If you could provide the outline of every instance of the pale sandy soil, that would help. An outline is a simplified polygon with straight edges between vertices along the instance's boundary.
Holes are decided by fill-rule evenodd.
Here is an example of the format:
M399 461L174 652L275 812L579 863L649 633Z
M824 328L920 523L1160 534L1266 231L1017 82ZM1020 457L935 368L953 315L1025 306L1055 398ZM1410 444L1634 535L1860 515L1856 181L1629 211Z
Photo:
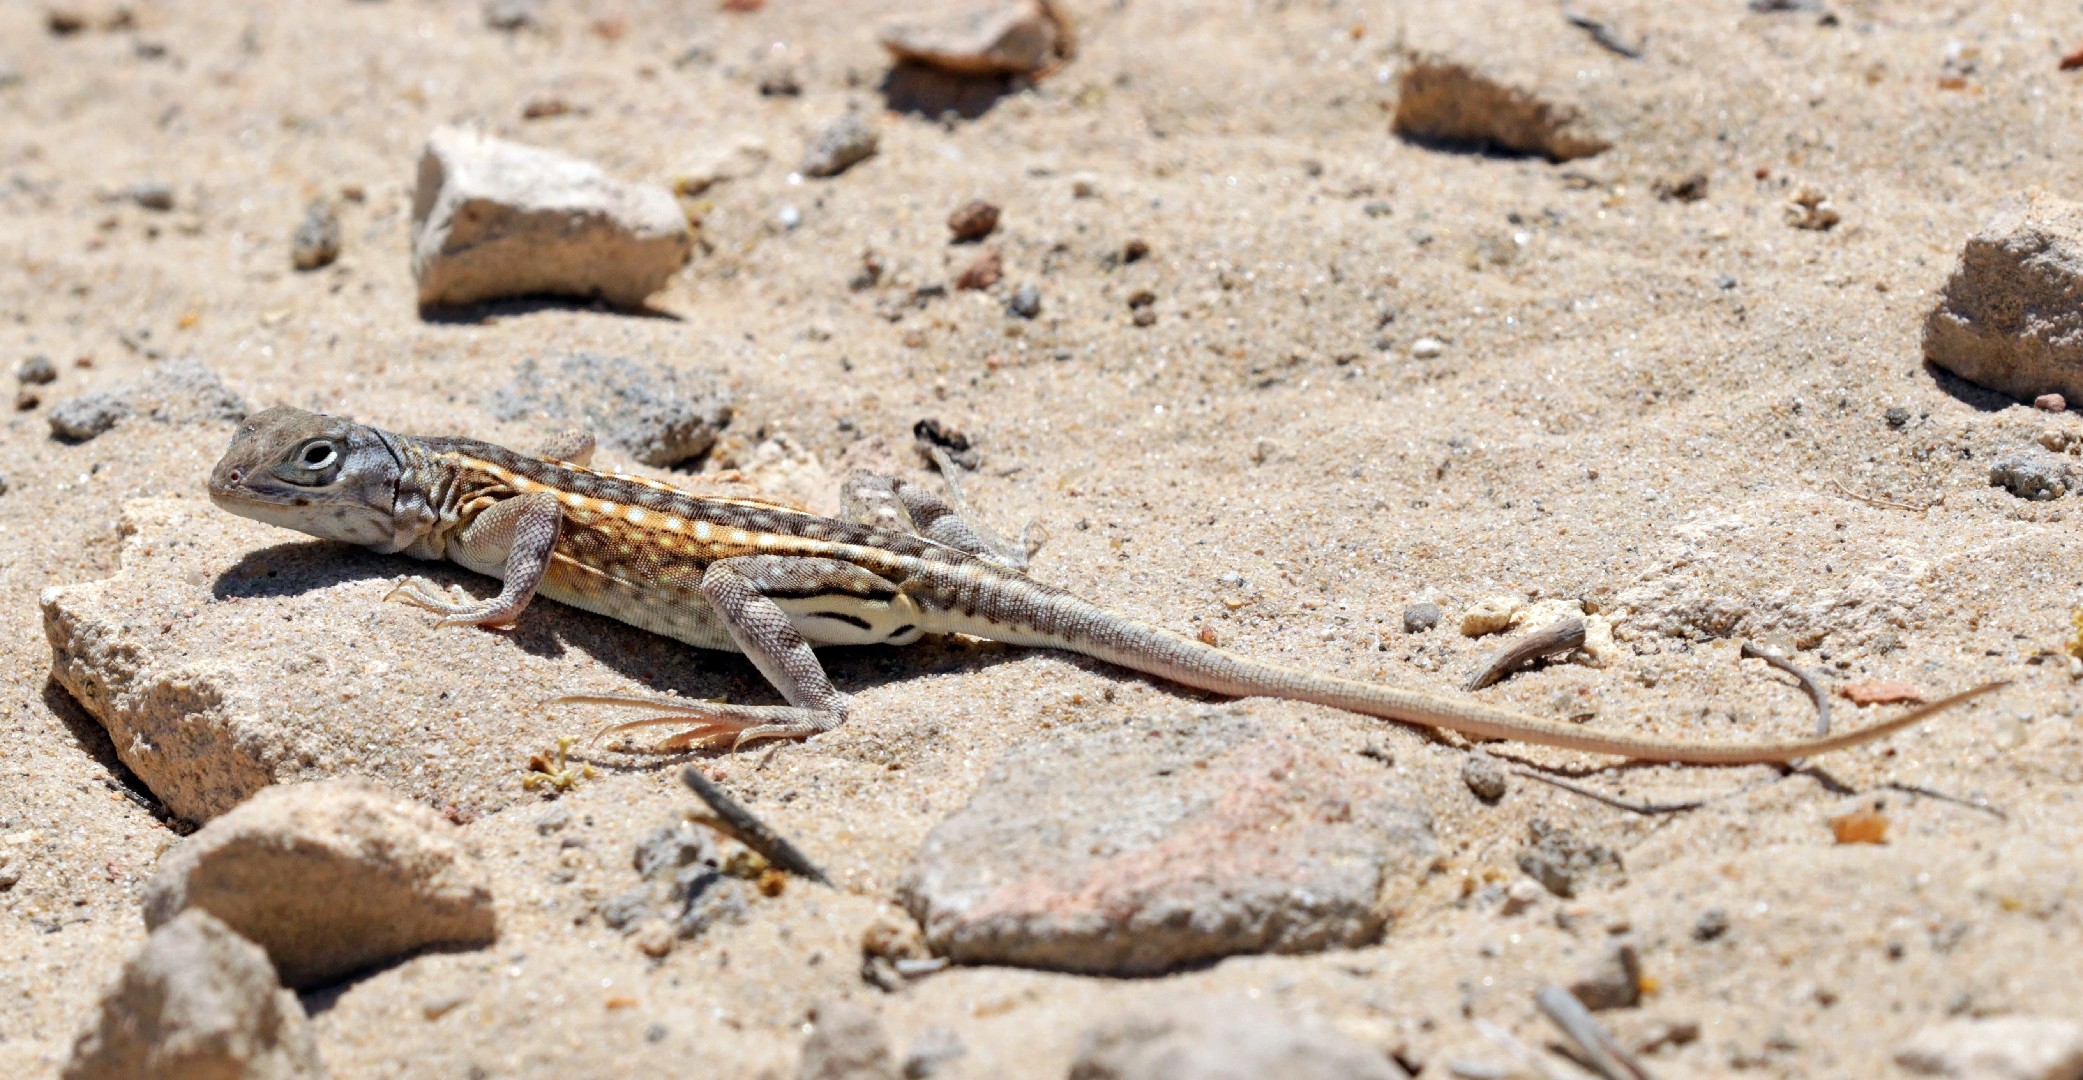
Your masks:
M726 771L777 824L840 871L840 893L801 888L654 964L584 911L628 885L628 846L686 803L665 765L614 773L565 798L590 846L560 854L525 802L467 827L494 864L504 939L489 952L420 958L311 1001L325 1058L338 1076L790 1075L811 1002L850 993L880 1009L899 1049L928 1025L953 1026L970 1051L943 1076L1061 1076L1083 1027L1124 1004L1199 988L1249 994L1427 1059L1497 1058L1471 1019L1547 1038L1529 999L1629 923L1659 990L1615 1027L1695 1019L1702 1039L1656 1058L1667 1075L1883 1076L1906 1035L1952 1013L2083 1015L2079 692L2061 650L2083 587L2070 512L1987 487L1988 462L2074 420L1984 398L1923 368L1918 329L1961 241L2010 192L2071 189L2082 159L2076 78L2055 62L2083 33L2074 5L1841 4L1836 27L1741 6L1612 3L1602 13L1650 48L1631 65L1562 24L1496 46L1542 52L1633 102L1613 151L1568 165L1421 149L1388 134L1396 36L1474 17L1468 4L1077 4L1083 51L1039 88L954 125L884 113L881 155L826 183L788 178L806 136L850 103L879 106L876 27L898 4L773 2L753 16L661 0L549 1L545 34L493 33L468 0L280 4L141 3L132 30L48 37L40 3L0 5L0 161L0 360L47 352L62 371L45 405L144 371L147 348L200 359L251 400L339 410L394 429L531 444L544 433L494 421L478 404L521 357L584 349L721 368L743 388L741 416L711 470L784 433L834 470L850 454L916 465L908 430L930 415L974 436L984 464L969 493L994 521L1048 526L1036 574L1170 627L1214 626L1227 646L1297 664L1448 691L1490 646L1447 631L1404 637L1402 607L1433 598L1449 615L1498 592L1584 598L1621 612L1622 656L1606 669L1561 664L1484 693L1540 716L1591 693L1600 725L1721 739L1809 724L1792 683L1736 658L1738 637L1782 641L1832 680L1903 679L1931 692L2014 679L1988 703L1823 766L1853 794L1768 769L1648 769L1586 780L1640 798L1746 791L1692 814L1645 819L1523 781L1495 808L1469 797L1450 743L1305 705L1260 704L1353 751L1380 742L1431 803L1446 869L1418 884L1380 945L1328 955L1238 959L1163 979L1107 981L1002 969L957 969L886 997L858 981L858 941L928 828L962 803L996 755L1050 727L1176 708L1174 691L1065 657L959 644L833 662L856 707L843 731ZM132 423L77 447L49 439L41 409L0 423L0 665L7 683L0 850L24 875L0 900L0 1049L11 1075L50 1075L143 930L135 894L176 832L133 799L97 726L51 684L38 592L115 570L121 507L137 496L196 497L229 429ZM534 305L463 324L420 319L405 256L412 166L428 130L468 121L650 181L740 134L765 140L775 164L709 195L705 250L654 303L663 318ZM1508 881L1530 819L1562 824L1625 852L1626 883L1504 918L1478 886ZM914 287L949 281L973 252L947 245L946 213L978 195L1003 205L1007 284L885 318ZM351 186L344 259L328 271L292 274L287 243L309 197ZM688 653L672 679L685 690L759 694L743 663ZM1845 219L1828 233L1788 228L1782 205L1801 186L1827 192ZM1827 817L1885 803L1887 846L1835 846ZM500 686L496 671L456 671L486 710L562 688ZM177 208L157 214L100 195L146 179L174 185ZM1704 202L1659 201L1652 181L1700 168L1712 179ZM802 97L759 97L757 70L792 63ZM1875 787L1891 780L2001 807L2007 817ZM1010 287L1032 280L1045 298L1033 323L1005 314ZM582 111L524 123L523 104L554 93ZM1729 913L1729 934L1701 945L1691 927L1711 907ZM1156 325L1131 326L1127 296L1155 291ZM883 286L849 291L865 253L886 264ZM1258 602L1230 612L1227 573L1248 578ZM1131 266L1102 263L1134 237L1152 254ZM1567 766L1592 759L1533 749L1524 759ZM638 633L563 612L609 640ZM588 31L597 18L627 21L619 41ZM289 540L252 525L253 549Z

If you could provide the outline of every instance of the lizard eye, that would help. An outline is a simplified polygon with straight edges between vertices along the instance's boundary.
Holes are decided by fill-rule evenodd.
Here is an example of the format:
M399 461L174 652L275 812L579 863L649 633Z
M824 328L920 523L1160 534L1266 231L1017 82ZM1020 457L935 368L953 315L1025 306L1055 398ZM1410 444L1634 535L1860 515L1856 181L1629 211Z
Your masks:
M338 458L337 450L330 441L316 440L306 445L300 455L300 463L306 470L317 471L322 470L332 465Z

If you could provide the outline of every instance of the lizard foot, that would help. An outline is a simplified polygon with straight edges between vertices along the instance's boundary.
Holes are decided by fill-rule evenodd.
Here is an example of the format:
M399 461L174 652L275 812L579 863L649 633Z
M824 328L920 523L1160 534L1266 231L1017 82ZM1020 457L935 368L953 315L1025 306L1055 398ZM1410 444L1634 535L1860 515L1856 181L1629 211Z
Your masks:
M843 715L790 706L748 706L690 699L612 695L577 695L552 699L551 704L590 704L641 709L666 714L599 728L589 741L646 729L668 727L680 729L650 749L654 752L674 752L687 749L728 747L734 751L746 743L767 739L801 739L830 730L843 721Z
M514 622L513 613L506 611L499 598L481 601L473 597L460 585L450 585L446 589L426 577L413 576L402 581L384 598L388 601L394 599L432 611L443 616L439 625L505 626Z

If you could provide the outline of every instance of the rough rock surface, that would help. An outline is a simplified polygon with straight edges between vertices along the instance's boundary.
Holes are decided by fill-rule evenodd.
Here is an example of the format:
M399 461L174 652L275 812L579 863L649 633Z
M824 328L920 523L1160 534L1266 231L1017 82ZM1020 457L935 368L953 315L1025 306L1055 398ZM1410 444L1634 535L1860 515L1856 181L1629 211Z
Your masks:
M77 443L105 433L126 419L138 417L161 423L180 425L239 421L247 413L247 405L239 395L225 386L214 373L192 359L167 360L137 378L57 404L47 418L54 437Z
M2083 205L2035 190L2002 201L1992 219L1966 242L1937 303L1924 322L1923 353L1929 361L1967 380L2026 402L2053 391L2072 401L2083 395Z
M1955 1020L1928 1026L1911 1038L1896 1054L1897 1063L1913 1074L1961 1080L2083 1080L2083 1024L2073 1020L2031 1016L2008 1016L1992 1018Z
M1550 88L1525 86L1487 70L1475 57L1419 53L1410 58L1401 77L1393 126L1396 132L1408 138L1454 144L1466 144L1540 156L1559 162L1595 155L1612 145L1584 106L1553 98Z
M1429 817L1415 795L1314 745L1305 735L1234 709L1207 709L1157 720L1138 719L1106 731L1072 733L1010 752L996 764L967 806L932 830L900 890L934 950L960 962L1001 963L1089 973L1144 974L1239 952L1299 952L1369 942L1387 922L1383 893L1390 880L1420 867L1431 848Z
M850 110L824 125L806 148L798 167L804 175L821 178L835 176L876 153L881 139L872 122Z
M1069 1080L1255 1080L1264 1076L1290 1080L1404 1080L1406 1074L1382 1052L1315 1022L1293 1018L1260 1003L1209 996L1189 998L1139 1010L1089 1029L1081 1038Z
M124 968L116 986L102 1000L97 1025L81 1036L63 1073L65 1080L284 1080L324 1076L309 1020L295 995L281 988L265 952L206 911L190 911L158 928Z
M485 408L500 419L589 428L601 443L619 449L643 464L666 467L706 454L733 416L735 398L713 372L577 351L550 362L529 358L519 364L512 379L488 397Z
M413 206L412 264L421 305L454 305L529 294L554 294L599 298L620 307L638 307L687 262L693 240L683 213L669 191L653 185L627 183L610 178L595 165L565 155L456 128L442 128L430 137L421 157Z
M895 57L963 75L1031 74L1056 61L1067 40L1049 5L1039 0L981 0L936 13L930 22L896 22L882 29L880 41Z
M271 787L206 825L164 856L143 895L146 924L156 929L189 910L207 911L265 949L285 983L299 987L316 985L429 946L483 946L497 937L490 885L484 870L439 815L364 781L325 781Z

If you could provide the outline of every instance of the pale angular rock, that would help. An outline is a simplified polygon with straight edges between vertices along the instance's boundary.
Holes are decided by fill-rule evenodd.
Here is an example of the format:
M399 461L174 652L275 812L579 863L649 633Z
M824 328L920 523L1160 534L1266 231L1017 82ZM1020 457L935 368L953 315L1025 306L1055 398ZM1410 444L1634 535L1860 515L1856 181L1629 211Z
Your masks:
M812 1017L812 1030L804 1045L797 1075L800 1080L897 1080L898 1072L886 1033L876 1015L857 1004L841 999L832 999L817 1004Z
M879 135L873 124L856 113L848 111L835 119L822 128L806 149L798 166L800 172L808 176L821 178L835 176L876 153L879 147Z
M590 162L456 128L442 128L429 138L420 162L413 209L413 268L422 305L464 304L531 293L597 297L617 306L636 307L665 284L690 258L693 240L682 211L666 188L615 181Z
M1385 890L1423 866L1432 847L1429 817L1415 794L1358 769L1305 734L1231 708L1134 721L1112 730L1078 732L1012 751L995 765L968 805L932 830L900 888L900 897L922 925L931 948L959 962L1000 963L1088 973L1146 974L1235 953L1309 951L1371 942L1387 922Z
M143 908L147 925L156 928L191 910L205 910L266 950L285 983L299 987L315 986L431 945L482 947L497 937L489 876L440 815L364 781L343 780L273 786L213 821L168 852L146 887Z
M1960 1080L2083 1080L2083 1022L2049 1017L2011 1016L1994 1018L1954 1020L1925 1027L1897 1051L1896 1062L1911 1073Z
M1191 998L1133 1011L1085 1032L1069 1074L1070 1080L1254 1080L1277 1077L1283 1080L1406 1080L1407 1074L1383 1053L1314 1021L1292 1018L1257 1002L1209 997Z
M485 399L486 409L499 419L588 428L604 444L620 450L642 463L666 468L707 452L733 417L735 398L717 373L579 351L553 361L523 360L510 381Z
M125 966L119 982L102 1001L97 1026L80 1038L62 1075L67 1080L296 1080L324 1076L308 1019L296 996L280 987L265 952L205 911L190 911L159 928Z
M2004 201L1988 224L1967 240L1956 265L1923 329L1923 351L1929 361L1968 381L2027 402L2051 392L2076 401L2083 392L2083 205L2035 190Z
M1392 122L1394 130L1405 138L1477 146L1535 155L1559 162L1600 154L1612 144L1602 124L1587 106L1574 102L1564 84L1529 85L1491 67L1480 54L1455 55L1421 52L1409 57L1400 80L1397 105Z
M1392 130L1413 141L1535 155L1559 162L1598 154L1620 138L1620 121L1654 128L1664 121L1657 99L1673 91L1673 75L1618 56L1560 22L1554 8L1499 0L1419 0L1400 33L1402 58Z
M1050 4L1037 0L982 0L934 13L928 22L895 22L884 27L879 40L894 57L962 75L1031 74L1053 63L1067 49L1068 39Z

